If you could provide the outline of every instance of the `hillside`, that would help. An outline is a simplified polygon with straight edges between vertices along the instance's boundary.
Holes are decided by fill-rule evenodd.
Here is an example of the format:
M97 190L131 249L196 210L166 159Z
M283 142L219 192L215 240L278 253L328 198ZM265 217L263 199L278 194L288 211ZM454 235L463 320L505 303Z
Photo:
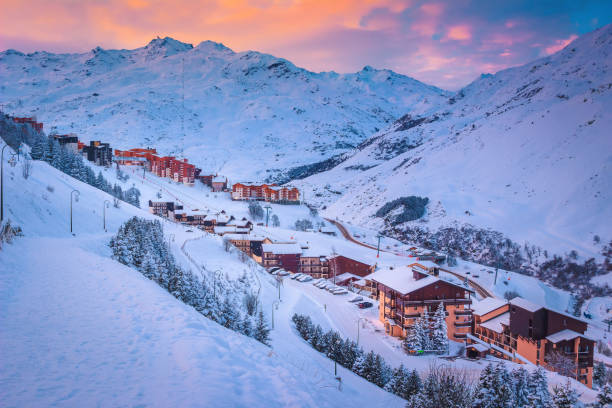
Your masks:
M370 228L403 231L416 226L435 230L444 226L472 225L502 232L521 245L526 242L540 246L553 253L564 253L574 248L584 255L594 255L601 247L593 244L593 235L599 235L602 242L608 242L612 236L608 220L612 219L611 195L612 191L612 139L609 132L612 127L612 24L576 40L558 53L523 66L505 70L493 75L484 75L451 97L436 110L420 116L409 113L347 155L348 159L329 171L314 175L298 183L306 192L308 200L326 209L326 215ZM411 195L430 198L424 217L419 220L397 224L387 222L374 214L387 202Z
M106 210L107 234L102 229L102 208L104 200L113 200L107 194L73 179L44 163L35 161L28 180L21 177L21 166L13 167L4 162L4 194L5 216L23 229L24 235L0 248L0 306L2 310L0 340L3 362L0 366L0 389L4 406L229 406L302 406L306 407L337 406L342 401L356 406L365 401L370 405L402 406L401 400L344 369L340 373L343 378L343 391L338 391L329 360L295 336L289 322L290 307L283 308L283 332L273 335L273 348L220 326L179 301L135 270L112 260L108 242L123 222L133 216L153 219L152 214L124 203ZM220 241L200 233L190 233L181 225L165 223L164 231L177 241L170 247L180 256L179 246L189 238L197 238L203 253L222 253L224 272L239 274L243 264L220 249ZM257 268L249 278L259 280L266 315L277 292L267 275ZM70 191L75 188L80 191L79 199L73 203L74 237L69 232ZM184 257L179 260L186 265L189 261Z
M0 53L0 94L4 112L23 116L36 115L47 131L56 130L60 133L76 133L83 140L104 140L121 149L154 145L160 153L184 156L207 171L218 171L236 179L258 180L274 174L278 170L319 161L352 148L380 129L384 128L406 112L423 113L446 99L449 93L388 70L378 70L368 67L354 74L314 73L297 67L287 60L252 51L236 53L221 44L205 41L195 47L169 38L157 38L144 47L132 50L105 50L98 47L84 54L53 54L45 52L25 54L11 49Z

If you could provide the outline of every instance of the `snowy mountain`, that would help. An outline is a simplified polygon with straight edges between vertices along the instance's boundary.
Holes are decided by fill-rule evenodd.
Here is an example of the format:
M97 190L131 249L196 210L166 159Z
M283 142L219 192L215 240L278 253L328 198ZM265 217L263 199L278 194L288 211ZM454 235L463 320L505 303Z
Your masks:
M196 47L168 38L157 38L144 47L132 50L105 50L99 47L82 54L53 54L45 52L25 54L10 49L0 53L0 101L6 113L26 116L33 114L44 123L47 131L55 129L60 133L74 132L83 140L104 140L119 148L154 146L160 153L184 156L207 171L219 171L236 179L262 179L280 169L316 162L354 147L407 112L421 114L447 99L450 93L387 70L378 70L368 67L354 74L314 73L297 67L287 60L251 51L237 53L218 43L204 41Z
M521 244L526 241L560 253L574 249L589 256L599 249L592 244L595 233L603 242L612 238L609 221L612 217L612 136L612 24L576 40L558 53L522 66L505 70L493 75L483 75L436 108L422 115L410 112L348 154L347 159L329 171L314 175L298 183L307 191L307 200L326 208L326 214L360 225L383 229L392 227L374 214L385 204L400 197L417 196L430 198L425 215L420 220L394 225L398 231L415 225L435 229L443 226L469 224L502 232Z

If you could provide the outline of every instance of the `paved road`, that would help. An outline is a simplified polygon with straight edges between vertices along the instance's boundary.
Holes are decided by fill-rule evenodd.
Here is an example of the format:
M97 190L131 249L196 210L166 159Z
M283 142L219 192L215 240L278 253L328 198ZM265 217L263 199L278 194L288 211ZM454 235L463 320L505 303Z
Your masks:
M326 218L327 222L328 221L337 227L345 239L362 246L368 248L376 250L377 247L364 243L355 239L349 232L341 223L337 221L332 219ZM489 297L497 297L491 292L479 284L468 278L467 282L482 298ZM439 268L442 270L457 277L462 280L466 279L466 276L450 270L442 268ZM382 249L379 251L385 252L392 253L399 256L405 256L404 254L400 254Z

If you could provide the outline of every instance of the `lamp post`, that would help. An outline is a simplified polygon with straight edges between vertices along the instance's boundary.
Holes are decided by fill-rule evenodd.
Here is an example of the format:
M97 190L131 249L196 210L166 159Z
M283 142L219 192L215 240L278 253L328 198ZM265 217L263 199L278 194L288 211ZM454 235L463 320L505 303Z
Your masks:
M80 193L77 189L73 189L70 194L70 232L73 233L73 219L72 215L73 201L73 194L76 193L76 195L77 201L80 194Z
M359 345L360 333L359 324L361 320L364 320L365 322L365 318L361 317L357 319L357 345Z
M274 301L272 304L271 324L271 328L274 329L274 311L275 307L278 311L279 302L278 301Z
M269 211L271 210L271 206L269 204L264 207L266 211L266 227L268 227L269 219Z
M9 146L6 143L2 148L1 154L0 157L0 222L4 221L3 220L3 190L4 186L3 175L3 166L4 158L3 160L4 149Z
M104 200L103 205L103 228L106 233L105 213L105 209L109 207L110 201L108 200Z
M382 236L379 232L376 237L378 238L377 251L377 256L376 254L377 259L379 257L380 249L380 240Z

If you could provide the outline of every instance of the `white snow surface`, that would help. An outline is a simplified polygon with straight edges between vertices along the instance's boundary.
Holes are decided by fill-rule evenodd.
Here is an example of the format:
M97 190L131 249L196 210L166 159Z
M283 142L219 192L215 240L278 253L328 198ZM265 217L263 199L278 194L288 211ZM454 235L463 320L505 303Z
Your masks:
M272 348L219 326L177 300L136 271L110 259L108 241L120 225L132 215L153 219L151 214L124 203L118 208L106 209L108 233L102 230L101 203L110 197L102 192L66 176L42 162L34 162L32 174L28 180L22 180L19 167L11 168L5 162L5 216L23 229L25 235L0 249L0 351L0 391L3 407L37 406L217 406L240 407L304 406L311 407L367 404L373 406L402 406L401 400L341 368L339 372L343 379L343 391L338 391L331 361L314 350L295 333L289 318L294 310L288 306L279 308ZM185 227L164 221L164 228L179 262L195 271L200 270L180 253L181 244L194 237L212 257L224 258L227 275L243 273L243 264L223 251L221 238L198 232L189 233ZM260 280L264 310L267 316L276 290L264 272L255 269L250 278ZM79 201L73 204L74 236L69 233L69 199L72 188L80 190Z
M436 111L421 116L426 122L408 128L409 121L398 122L375 135L352 153L349 159L330 170L296 182L312 203L327 207L325 215L375 230L380 229L384 223L373 214L386 203L399 197L414 195L430 198L425 217L411 224L432 228L465 223L502 232L515 241L539 245L550 252L562 254L574 249L584 256L594 256L599 251L592 243L596 233L607 243L612 237L609 221L612 217L612 109L612 24L576 39L558 53L522 66L483 76L453 96L455 102L440 105Z

